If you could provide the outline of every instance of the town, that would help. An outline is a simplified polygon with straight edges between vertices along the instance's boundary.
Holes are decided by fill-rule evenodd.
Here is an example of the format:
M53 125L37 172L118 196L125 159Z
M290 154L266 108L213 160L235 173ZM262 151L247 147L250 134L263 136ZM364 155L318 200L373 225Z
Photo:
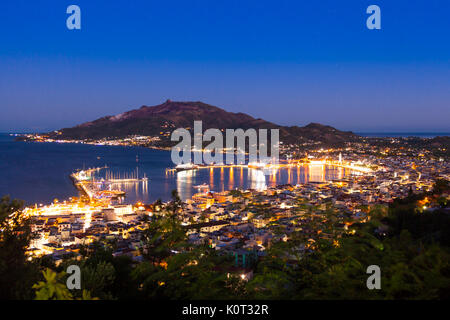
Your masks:
M291 233L301 231L305 238L303 245L297 248L299 255L308 250L314 250L317 242L325 238L337 247L343 234L351 235L357 231L351 225L370 220L369 212L378 211L383 212L395 199L430 190L437 179L450 180L450 163L426 150L408 155L407 150L392 143L391 147L356 146L339 148L319 149L303 154L305 158L297 160L287 156L286 166L277 170L297 170L301 166L315 166L322 170L325 165L338 164L344 161L367 169L362 171L355 171L349 176L330 181L312 181L302 184L291 183L257 189L237 189L214 192L206 185L201 187L198 192L181 204L176 213L179 220L192 244L206 244L221 254L232 256L235 263L232 272L238 274L243 281L253 277L253 267L258 259L264 256L273 243L289 240ZM56 200L51 204L26 207L24 213L32 218L33 239L28 250L29 256L50 256L57 266L67 256L78 256L81 247L97 242L104 243L115 242L113 256L127 255L137 263L141 262L146 249L142 235L154 218L165 214L170 203L148 203L120 204L107 197L93 197L86 194L60 202ZM439 203L424 199L419 210L432 211Z

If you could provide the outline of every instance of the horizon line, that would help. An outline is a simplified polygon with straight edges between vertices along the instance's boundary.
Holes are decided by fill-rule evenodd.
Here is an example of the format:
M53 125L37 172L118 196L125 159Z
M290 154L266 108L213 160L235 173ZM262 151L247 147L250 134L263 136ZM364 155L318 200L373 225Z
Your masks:
M413 131L415 130L409 131L361 131L357 130L339 129L341 131L350 131L357 134L412 134L410 133L419 134L446 134L450 135L450 131ZM28 131L0 131L0 134L29 134L46 133L47 132ZM52 130L46 131L48 132L57 131L58 129L54 130Z

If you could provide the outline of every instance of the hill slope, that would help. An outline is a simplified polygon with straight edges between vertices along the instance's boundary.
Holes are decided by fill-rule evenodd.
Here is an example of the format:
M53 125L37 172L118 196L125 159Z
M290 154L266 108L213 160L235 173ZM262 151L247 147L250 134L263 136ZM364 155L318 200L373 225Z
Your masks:
M360 137L350 132L343 132L329 126L313 123L303 127L293 126L289 127L277 125L262 119L256 119L246 114L228 112L220 108L200 102L175 102L168 100L165 103L151 107L145 106L113 116L108 116L70 128L60 129L58 135L55 131L48 136L56 136L60 139L98 139L110 137L120 138L132 135L159 136L163 139L170 140L170 132L177 128L183 128L192 129L195 120L202 120L203 128L234 129L240 128L244 129L253 128L258 129L263 128L267 129L276 128L280 129L280 139L286 143L301 143L307 141L315 141L332 144L358 140Z

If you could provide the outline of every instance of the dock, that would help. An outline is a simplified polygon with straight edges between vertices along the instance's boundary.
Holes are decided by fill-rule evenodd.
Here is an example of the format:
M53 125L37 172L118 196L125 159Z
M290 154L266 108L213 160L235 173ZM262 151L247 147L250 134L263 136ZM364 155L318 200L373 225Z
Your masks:
M148 183L148 177L139 178L137 168L135 173L130 174L126 174L124 178L120 177L120 175L107 172L106 175L106 179L102 178L98 180L95 180L94 173L109 167L105 166L103 167L92 168L83 170L78 170L71 174L70 176L76 188L78 189L88 196L90 200L106 200L124 196L126 195L125 191L119 190L105 190L99 188L99 184L109 184L110 186L113 184L126 184L143 182L144 183Z
M183 168L183 171L188 170L212 169L231 168L243 168L259 170L276 170L286 168L291 168L303 166L317 166L324 165L344 168L363 173L369 173L373 171L371 168L350 162L339 160L340 161L332 160L318 160L314 161L302 160L291 160L287 163L271 164L251 164L253 163L245 164L223 164L201 165L197 165L192 168ZM166 175L169 173L174 173L180 171L176 168L166 168Z

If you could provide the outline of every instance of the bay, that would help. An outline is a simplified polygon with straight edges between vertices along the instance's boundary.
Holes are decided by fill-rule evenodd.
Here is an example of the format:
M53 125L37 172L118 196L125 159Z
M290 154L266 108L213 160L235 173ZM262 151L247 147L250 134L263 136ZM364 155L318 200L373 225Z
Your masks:
M13 198L24 200L26 204L48 204L56 199L65 200L79 193L68 176L77 169L107 166L99 175L113 174L122 177L136 175L148 178L147 184L143 182L118 185L114 187L123 190L127 193L125 203L133 203L140 201L146 203L152 202L158 199L165 201L171 199L171 191L176 189L183 200L188 199L197 192L196 185L208 184L211 190L217 192L237 188L244 188L263 189L268 186L290 183L295 185L309 181L321 181L342 178L349 174L349 170L325 166L304 166L290 170L286 169L279 170L276 174L266 176L259 170L243 168L226 168L204 169L174 173L166 173L166 169L174 166L171 160L170 152L139 147L109 146L102 146L68 143L41 143L14 141L14 137L8 134L0 134L0 196L9 195Z

